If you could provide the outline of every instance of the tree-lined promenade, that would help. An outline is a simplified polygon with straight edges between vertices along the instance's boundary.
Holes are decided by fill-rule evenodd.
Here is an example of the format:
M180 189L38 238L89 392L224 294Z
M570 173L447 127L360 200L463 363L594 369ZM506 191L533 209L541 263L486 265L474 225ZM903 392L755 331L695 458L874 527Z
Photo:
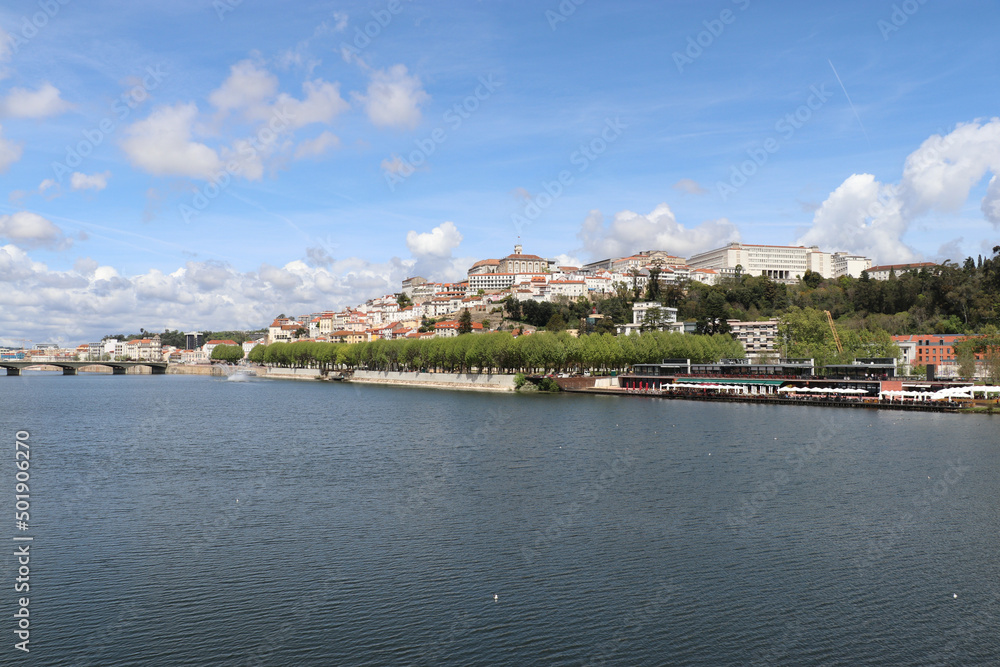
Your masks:
M675 333L653 332L618 337L607 334L592 334L575 338L566 333L543 332L515 337L506 331L483 334L467 334L449 338L434 338L383 340L361 343L293 342L254 347L247 358L251 362L280 367L318 368L324 371L339 369L350 370L361 368L385 371L412 371L429 370L456 373L541 373L571 371L607 372L621 370L637 363L657 363L667 358L687 358L696 363L716 362L723 358L744 358L745 354L741 344L727 335L688 335Z

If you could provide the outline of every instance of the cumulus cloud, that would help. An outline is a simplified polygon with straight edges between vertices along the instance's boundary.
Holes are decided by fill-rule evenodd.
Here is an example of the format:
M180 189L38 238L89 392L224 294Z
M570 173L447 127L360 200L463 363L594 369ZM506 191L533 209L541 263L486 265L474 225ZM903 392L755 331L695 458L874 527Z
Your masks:
M559 254L554 258L558 266L581 267L583 264L580 259L575 256L567 254Z
M355 257L335 261L323 250L320 262L293 261L281 266L263 264L255 270L242 271L222 261L188 261L174 270L154 269L129 277L88 257L78 258L70 271L56 271L32 259L19 245L0 246L0 330L11 336L62 338L76 344L122 330L206 329L257 328L267 324L279 312L297 315L358 304L372 297L397 292L403 279L417 274L436 280L454 280L463 277L472 259L451 257L462 236L451 222L446 222L426 233L410 232L406 242L414 256L404 259L394 257L384 262L372 262Z
M204 144L192 140L192 127L199 111L194 103L162 107L153 112L148 118L134 123L126 129L126 138L121 145L133 165L155 176L181 176L204 179L209 179L222 168L222 163L217 152Z
M741 239L735 225L725 219L706 221L689 229L680 224L667 204L662 203L650 213L645 215L627 211L618 212L607 225L601 211L591 211L577 236L583 243L583 250L590 258L599 258L625 256L641 250L655 249L664 250L672 254L685 257Z
M72 105L62 99L60 91L46 81L39 89L34 91L23 88L12 88L7 96L0 103L0 116L19 118L42 118L57 115L71 109Z
M105 189L107 185L107 181L111 174L110 170L105 172L88 175L81 172L74 172L71 176L70 183L73 190L79 190L92 189L98 191ZM51 180L46 180L41 185L38 191L42 192L47 183L51 184Z
M290 117L291 128L296 129L315 123L329 124L341 113L348 109L349 105L341 96L339 90L339 84L326 82L320 79L303 83L304 99L298 100L286 94L279 95L274 105Z
M968 199L973 188L982 182L985 175L993 173L980 207L985 219L1000 228L1000 186L996 180L1000 170L1000 117L988 121L960 124L947 136L933 135L906 158L899 184L882 184L872 174L853 174L832 193L816 212L810 229L799 239L798 243L864 254L879 263L914 261L920 255L902 240L914 221L931 211L952 212L959 210Z
M0 215L0 237L23 248L43 248L55 250L60 250L70 246L72 242L66 237L62 230L45 218L32 212L21 211L10 215Z
M355 93L356 98L363 103L370 121L377 127L412 129L420 123L422 117L420 107L430 99L417 76L408 74L407 68L400 63L386 70L374 70L371 74L371 79L365 95Z
M418 233L412 230L408 232L406 239L406 245L413 255L419 258L424 257L442 258L450 256L452 251L460 245L463 237L453 222L446 221L428 233Z
M259 67L250 60L243 60L233 65L230 69L230 74L220 87L209 95L209 102L221 112L252 109L260 106L267 100L273 98L278 89L278 78L266 70Z
M815 214L812 228L797 241L801 245L810 246L815 245L827 251L845 251L862 254L881 264L889 259L907 262L917 259L917 252L902 243L902 237L908 223L902 209L903 203L894 187L881 184L871 174L853 174L830 195Z
M689 194L698 195L702 195L707 192L701 185L692 179L684 178L675 183L672 187L675 190Z
M304 141L296 148L295 157L297 159L308 157L319 157L330 151L340 147L340 139L330 131L324 131L320 135L313 139Z
M432 280L453 281L465 276L469 267L476 260L471 257L454 257L452 252L460 246L463 237L453 222L447 221L429 231L422 234L412 230L407 233L406 245L413 257L411 275L419 275Z
M0 125L0 173L5 173L10 166L21 158L23 150L22 146L3 137L3 129Z
M303 85L303 98L298 99L286 93L278 93L279 82L275 75L249 60L243 60L231 67L230 74L220 87L209 95L209 100L222 117L231 112L241 112L247 121L266 122L274 129L273 119L280 119L288 132L315 123L330 123L350 106L340 95L339 84L327 82L321 79L306 81Z

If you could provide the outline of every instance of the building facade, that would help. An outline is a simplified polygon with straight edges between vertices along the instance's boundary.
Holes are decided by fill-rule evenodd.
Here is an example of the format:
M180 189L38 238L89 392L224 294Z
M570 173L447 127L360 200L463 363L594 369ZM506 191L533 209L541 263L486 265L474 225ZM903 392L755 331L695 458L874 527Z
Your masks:
M798 282L809 270L828 278L835 278L845 274L859 278L862 272L871 266L871 260L863 257L846 253L825 253L817 247L762 245L745 244L734 242L724 247L701 253L689 258L688 265L693 269L713 269L717 271L731 271L739 267L744 274L755 276L765 276L774 280L789 283Z
M757 362L763 357L775 356L777 352L776 344L779 322L775 319L764 321L750 321L728 320L731 335L742 344L748 357Z

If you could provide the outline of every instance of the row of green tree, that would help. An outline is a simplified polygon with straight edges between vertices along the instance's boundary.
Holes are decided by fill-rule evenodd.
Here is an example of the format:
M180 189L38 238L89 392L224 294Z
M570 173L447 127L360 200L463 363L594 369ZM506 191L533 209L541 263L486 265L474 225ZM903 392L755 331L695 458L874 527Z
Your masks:
M312 367L324 370L361 368L386 371L414 371L423 369L448 372L515 373L541 373L571 371L605 372L623 369L637 363L655 363L667 358L688 358L697 363L715 362L723 358L743 358L743 347L729 336L704 336L657 332L615 337L609 334L595 334L573 337L566 333L539 332L531 335L514 337L506 331L444 338L381 340L355 344L312 342L277 343L255 347L247 357L252 362L281 367Z

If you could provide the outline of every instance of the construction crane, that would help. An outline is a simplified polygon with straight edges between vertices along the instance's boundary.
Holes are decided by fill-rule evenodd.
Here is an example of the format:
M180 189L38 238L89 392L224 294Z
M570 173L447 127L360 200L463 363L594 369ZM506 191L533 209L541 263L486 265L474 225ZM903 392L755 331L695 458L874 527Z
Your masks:
M838 350L838 353L843 354L843 348L833 320L831 312L828 310L825 311L828 321L836 346Z

